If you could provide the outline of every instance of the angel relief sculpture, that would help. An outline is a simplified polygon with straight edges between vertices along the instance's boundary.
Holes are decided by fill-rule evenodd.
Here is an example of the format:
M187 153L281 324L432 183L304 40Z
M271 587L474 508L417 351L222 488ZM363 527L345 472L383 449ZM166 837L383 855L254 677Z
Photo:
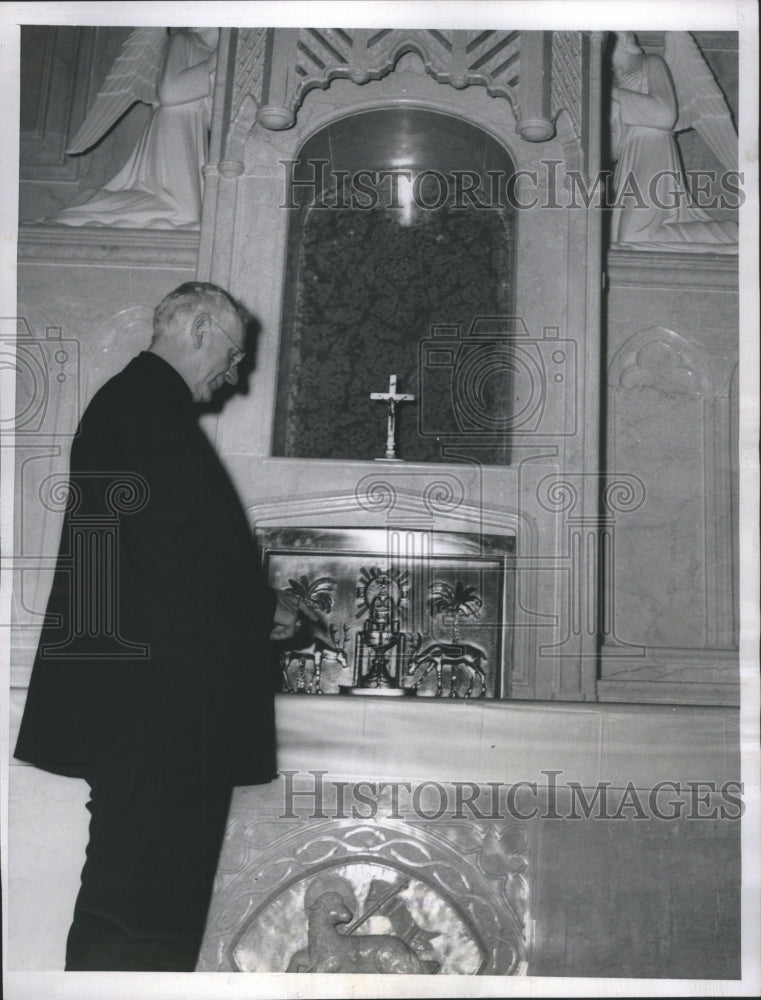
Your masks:
M132 154L117 175L83 203L67 208L43 221L75 226L110 226L136 228L191 229L199 226L203 186L202 167L206 161L219 29L215 28L173 28L141 27L129 34L87 117L67 152L71 154L83 154L100 140L135 102L145 102L155 109Z
M737 136L728 106L695 41L687 32L665 32L664 57L645 54L632 32L617 32L612 58L614 73L611 107L612 152L617 162L614 178L615 198L612 216L611 241L648 249L730 253L737 253L738 223L713 219L689 197L674 133L694 127L728 171L737 171Z

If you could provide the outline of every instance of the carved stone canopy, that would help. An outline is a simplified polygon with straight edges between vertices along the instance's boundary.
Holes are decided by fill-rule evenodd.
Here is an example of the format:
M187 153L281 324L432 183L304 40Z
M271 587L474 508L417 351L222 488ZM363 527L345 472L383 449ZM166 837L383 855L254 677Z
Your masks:
M333 29L328 28L266 29L256 28L238 30L235 45L236 70L231 112L234 119L250 98L256 104L256 121L265 128L277 130L292 128L304 97L312 88L325 88L335 79L348 79L359 85L387 76L406 53L414 52L420 57L426 72L439 82L460 90L471 85L484 86L491 96L507 100L516 116L518 133L527 141L546 141L554 135L553 96L579 98L580 67L571 68L574 57L581 56L580 40L571 46L570 57L552 36L580 35L572 33L479 30ZM553 94L551 66L562 55L563 87Z

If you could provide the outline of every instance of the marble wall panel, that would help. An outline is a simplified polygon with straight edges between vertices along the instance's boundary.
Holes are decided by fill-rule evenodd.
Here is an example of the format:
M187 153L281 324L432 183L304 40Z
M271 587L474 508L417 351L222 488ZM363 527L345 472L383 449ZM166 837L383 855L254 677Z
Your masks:
M616 535L616 561L625 568L625 578L617 573L615 597L615 632L620 641L659 646L704 646L706 639L706 559L705 546L707 481L704 465L705 438L714 429L705 425L706 373L700 371L690 357L688 345L671 331L662 330L651 339L632 338L626 342L627 357L619 361L612 390L609 432L612 438L616 471L637 475L645 484L645 498L635 523L623 524Z
M680 820L635 820L635 810L627 810L628 820L544 821L539 828L536 861L536 880L532 882L533 943L528 973L539 976L585 976L677 979L734 979L740 976L740 822L687 819L687 809ZM558 800L558 813L568 815L568 803ZM716 803L701 810L704 817L720 807Z
M738 360L737 270L734 260L719 261L709 255L648 254L625 252L610 254L609 267L607 370L607 469L610 477L632 472L644 483L645 497L640 508L615 523L615 547L609 572L615 634L605 637L600 694L604 699L627 698L658 699L657 690L646 685L663 681L661 700L728 701L738 696L737 648L737 408L733 396Z

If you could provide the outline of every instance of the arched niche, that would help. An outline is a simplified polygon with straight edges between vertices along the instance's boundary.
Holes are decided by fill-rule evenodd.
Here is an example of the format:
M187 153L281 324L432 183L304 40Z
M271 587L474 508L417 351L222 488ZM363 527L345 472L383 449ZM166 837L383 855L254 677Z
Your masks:
M477 459L490 465L507 463L513 368L506 343L514 301L516 216L509 199L515 168L509 152L486 129L455 115L403 104L348 114L315 130L287 163L288 236L284 275L279 376L273 454L285 457L371 460L382 454L385 443L383 411L378 408L378 420L367 421L370 393L385 390L391 372L398 376L400 391L416 394L416 405L400 412L397 433L400 455L411 461L441 461L448 446L475 450Z

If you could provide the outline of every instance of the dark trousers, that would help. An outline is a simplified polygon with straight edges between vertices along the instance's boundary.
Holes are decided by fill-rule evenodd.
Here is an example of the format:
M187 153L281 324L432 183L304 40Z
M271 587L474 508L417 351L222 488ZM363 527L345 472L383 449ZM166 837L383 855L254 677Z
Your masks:
M94 770L86 776L91 787L89 844L66 950L67 971L194 971L200 945L230 802L231 786L228 775L218 771L207 772L147 766L134 768Z

